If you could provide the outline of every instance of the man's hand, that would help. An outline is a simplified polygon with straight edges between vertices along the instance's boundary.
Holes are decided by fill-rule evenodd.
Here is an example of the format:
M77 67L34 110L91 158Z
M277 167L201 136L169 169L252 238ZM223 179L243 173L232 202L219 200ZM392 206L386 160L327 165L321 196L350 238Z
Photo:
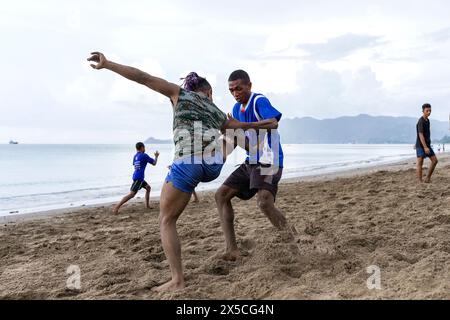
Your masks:
M156 158L158 158L160 154L157 150L154 154Z
M242 129L246 130L250 127L249 124L241 122L234 118L233 117L229 112L227 115L227 121L224 129Z
M104 55L102 53L98 52L92 52L91 54L92 56L86 60L89 61L95 62L98 64L91 64L91 67L98 70L105 68L105 66L108 61Z
M424 150L427 155L429 155L431 152L429 148L427 147L425 147Z

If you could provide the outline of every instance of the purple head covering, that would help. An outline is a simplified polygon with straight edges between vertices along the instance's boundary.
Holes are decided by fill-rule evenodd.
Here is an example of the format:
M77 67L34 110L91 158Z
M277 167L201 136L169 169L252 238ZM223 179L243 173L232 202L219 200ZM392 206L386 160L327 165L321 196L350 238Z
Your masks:
M184 80L184 88L189 91L195 91L197 88L202 78L198 76L198 74L194 72L190 72L184 79L182 77L182 80Z

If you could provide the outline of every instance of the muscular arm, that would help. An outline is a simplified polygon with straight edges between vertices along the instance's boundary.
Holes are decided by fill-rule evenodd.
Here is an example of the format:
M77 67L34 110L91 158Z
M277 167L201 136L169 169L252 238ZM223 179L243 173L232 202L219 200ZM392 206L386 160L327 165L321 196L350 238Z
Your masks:
M175 106L177 104L180 88L180 87L163 79L153 76L136 68L120 64L107 60L105 56L101 53L97 52L93 52L91 57L87 59L90 61L97 62L97 64L90 64L95 69L107 69L116 73L130 80L134 81L138 83L146 86L151 89L164 95L170 99Z
M250 122L252 123L241 122L235 119L229 114L228 119L221 129L224 134L227 129L237 129L248 130L252 129L257 130L263 130L262 132L259 132L260 138L262 137L261 142L265 141L264 140L264 128L265 130L278 129L278 122L275 118L263 120L258 122ZM228 141L227 148L232 148L233 149L239 146L249 152L254 152L261 146L255 145L251 145L248 138L244 136L239 138L236 136L237 132L234 132L234 142Z
M278 122L275 118L263 120L258 122L251 122L249 123L245 122L241 122L231 117L231 115L228 115L228 119L225 123L222 128L222 132L223 131L227 129L244 129L242 130L256 129L254 130L263 129L269 130L272 129L277 129L278 127Z

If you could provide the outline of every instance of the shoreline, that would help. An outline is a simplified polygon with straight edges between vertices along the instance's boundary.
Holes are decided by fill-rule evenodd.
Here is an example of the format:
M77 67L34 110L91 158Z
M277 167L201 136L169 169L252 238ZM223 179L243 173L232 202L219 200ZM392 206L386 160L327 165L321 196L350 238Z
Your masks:
M352 177L376 172L382 170L392 171L405 169L405 166L416 166L416 158L413 157L382 164L376 164L360 167L337 170L323 173L306 175L295 177L285 178L280 181L280 185L285 184L289 184L301 182L328 181L340 178ZM64 215L80 211L87 211L91 209L100 209L107 208L111 211L113 205L119 201L111 201L98 203L94 204L66 207L20 214L15 214L0 216L0 223L8 223L22 221L26 221L38 219L45 219L60 215ZM217 188L213 188L196 192L199 196L203 196L214 193ZM144 197L139 196L129 201L126 205L137 204L143 201ZM150 196L150 203L159 203L160 196ZM440 154L440 158L446 159L450 159L450 153Z
M81 174L84 187L77 183L66 186L62 183L60 186L51 184L47 186L44 182L37 182L42 185L42 189L48 191L42 191L33 187L12 193L10 189L4 189L6 197L0 213L0 217L19 216L37 213L70 209L79 209L86 206L101 206L120 201L128 190L128 184L124 181L111 180L111 172L108 176L109 181L115 181L114 185L106 181L99 186L95 179L95 174L91 177L89 171ZM336 157L329 158L320 156L324 160L310 161L322 153L324 151L320 148L316 151L317 145L312 145L311 150L304 150L300 153L299 145L293 145L291 162L284 168L283 179L290 179L294 177L304 177L312 175L332 174L336 172L352 170L359 167L370 167L399 161L412 155L405 145L397 146L393 149L389 146L383 145L384 150L378 150L380 146L376 145L372 151L372 145L362 145L348 149L347 145L330 146L334 151L327 150L326 153L346 154L350 152L350 156ZM235 156L233 163L226 168L219 179L211 183L200 185L196 190L213 190L219 187L235 164L241 163ZM152 195L159 195L165 175L163 168L157 168L155 172L157 174ZM360 148L369 148L366 153L355 156ZM5 178L3 189L8 185L9 178ZM306 156L304 164L300 155L305 152ZM57 192L61 189L65 192Z

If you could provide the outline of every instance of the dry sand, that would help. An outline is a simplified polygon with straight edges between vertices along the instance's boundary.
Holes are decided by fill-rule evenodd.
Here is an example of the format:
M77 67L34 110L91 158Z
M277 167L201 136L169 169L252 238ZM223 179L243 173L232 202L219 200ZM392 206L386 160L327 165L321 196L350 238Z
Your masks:
M450 157L441 157L432 185L415 183L414 159L399 164L320 177L313 177L281 184L277 204L299 231L298 239L287 243L257 208L255 199L246 202L235 200L237 239L244 258L236 262L224 262L216 256L224 250L224 241L212 193L203 193L200 204L190 204L178 222L187 288L174 293L154 293L151 288L169 279L170 273L159 239L158 216L158 202L152 202L153 209L145 210L142 203L133 203L125 206L120 216L110 215L111 206L102 206L71 209L69 213L40 217L34 216L14 221L3 221L0 230L0 299L318 299L450 299ZM69 276L66 271L70 265L78 265L81 272L81 290L67 290L66 283ZM366 283L368 278L367 267L377 265L381 272L381 290L368 290Z

